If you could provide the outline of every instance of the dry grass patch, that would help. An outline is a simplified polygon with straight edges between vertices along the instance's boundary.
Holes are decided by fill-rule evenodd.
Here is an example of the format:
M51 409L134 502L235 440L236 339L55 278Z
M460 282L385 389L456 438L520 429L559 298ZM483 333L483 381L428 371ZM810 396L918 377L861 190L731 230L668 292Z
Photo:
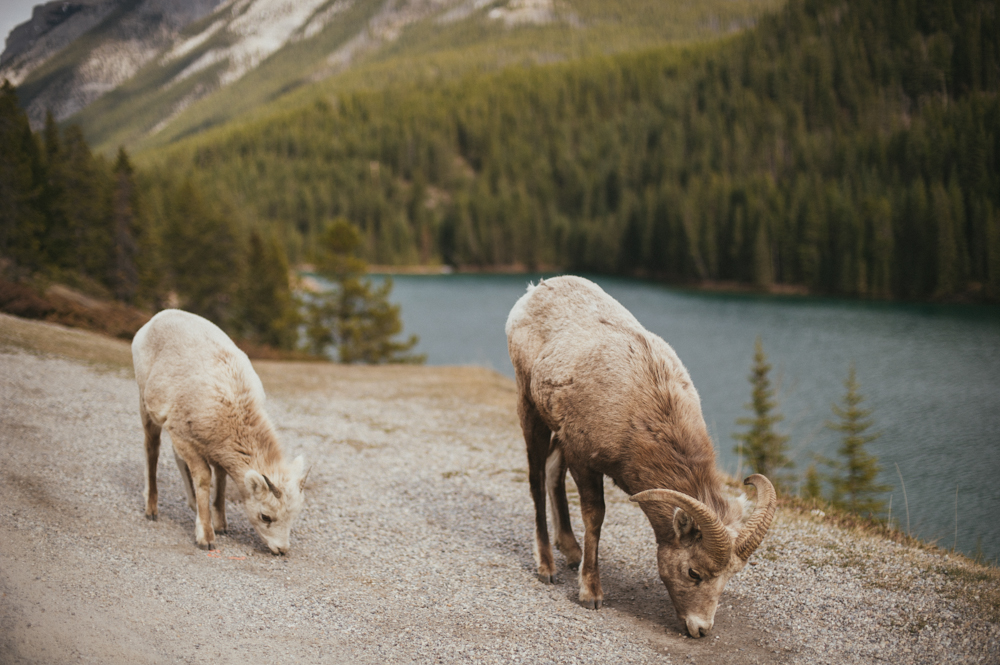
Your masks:
M97 367L117 371L132 372L132 356L129 342L81 330L69 328L56 324L25 319L0 313L0 350L12 349L82 361Z
M793 497L782 500L782 509L789 513L826 522L854 536L854 542L861 544L865 538L897 543L911 550L902 556L909 567L904 567L879 559L875 553L847 552L832 546L837 552L837 565L858 570L867 575L867 583L871 586L892 591L902 588L911 588L918 577L941 576L940 592L944 595L972 606L978 615L1000 625L1000 569L993 565L974 560L961 553L938 547L935 543L921 541L881 521L838 510L824 504L817 514L818 504ZM926 622L915 620L914 625L918 631ZM940 563L942 555L947 563Z
M336 396L340 395L363 399L422 399L434 402L449 402L456 399L480 405L514 409L515 391L513 381L494 371L476 366L440 366L386 365L371 366L302 362L261 361L255 361L254 366L266 388L270 392L297 394L315 392Z
M984 566L959 555L952 555L952 561L939 569L949 582L943 592L948 596L969 603L978 609L980 614L992 622L1000 625L1000 569L990 566Z

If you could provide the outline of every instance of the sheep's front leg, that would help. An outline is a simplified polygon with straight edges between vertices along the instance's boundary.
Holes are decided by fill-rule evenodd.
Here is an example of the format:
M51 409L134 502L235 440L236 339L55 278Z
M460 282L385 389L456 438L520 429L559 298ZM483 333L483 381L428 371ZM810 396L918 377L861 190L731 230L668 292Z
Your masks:
M190 475L196 508L196 544L203 549L214 549L215 536L212 524L211 499L211 488L212 474L210 465L188 445L181 442L174 441L175 451L179 457L183 459Z
M586 471L577 473L571 469L579 491L582 517L585 529L583 558L579 576L579 600L591 609L600 609L603 603L603 598L598 565L598 548L605 511L603 480L603 474Z
M225 470L217 464L212 465L215 476L215 494L212 506L212 523L216 533L223 533L227 531L227 522L225 508L225 501L227 474Z

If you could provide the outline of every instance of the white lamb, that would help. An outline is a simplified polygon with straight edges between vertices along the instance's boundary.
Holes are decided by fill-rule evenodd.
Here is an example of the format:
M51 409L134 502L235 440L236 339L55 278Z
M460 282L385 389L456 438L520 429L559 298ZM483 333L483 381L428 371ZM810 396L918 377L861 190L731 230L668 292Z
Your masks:
M304 461L302 456L286 464L273 427L264 410L265 394L248 358L219 327L199 316L178 310L162 310L137 332L132 344L133 361L140 394L140 413L144 428L146 458L145 513L148 520L158 519L156 473L162 428L169 432L191 509L196 511L196 543L203 549L215 549L215 532L226 531L225 501L226 475L236 482L248 519L274 555L287 553L290 543L290 528L303 507ZM214 500L210 496L213 471L217 482Z

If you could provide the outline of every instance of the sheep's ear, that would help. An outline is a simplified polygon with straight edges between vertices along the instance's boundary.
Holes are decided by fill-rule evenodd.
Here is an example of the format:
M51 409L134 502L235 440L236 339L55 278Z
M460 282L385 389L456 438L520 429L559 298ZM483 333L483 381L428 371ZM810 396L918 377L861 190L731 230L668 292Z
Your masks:
M674 513L673 522L674 531L679 541L683 541L686 539L691 539L695 533L697 525L692 517L680 508L676 508Z
M291 472L293 477L301 477L305 466L304 458L302 455L298 455L292 462L289 468Z
M298 485L300 492L303 491L308 477L312 469L311 466L303 472L305 464L303 456L299 455L293 462L291 468L294 475L298 477Z
M252 469L246 472L244 479L245 486L250 495L259 500L263 498L265 494L270 491L266 480L263 475Z

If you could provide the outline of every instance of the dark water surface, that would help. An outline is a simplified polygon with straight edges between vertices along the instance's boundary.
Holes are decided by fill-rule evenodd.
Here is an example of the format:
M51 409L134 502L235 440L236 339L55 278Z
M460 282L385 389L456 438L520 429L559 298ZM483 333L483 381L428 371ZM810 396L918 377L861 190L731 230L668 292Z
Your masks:
M737 418L747 415L744 405L750 398L749 374L755 337L759 335L773 367L771 379L780 384L780 412L786 417L778 430L791 435L789 447L800 477L816 452L833 457L839 444L835 433L823 428L824 421L832 418L831 403L842 400L849 363L855 362L862 393L882 436L867 447L882 463L882 482L892 486L892 518L905 530L907 503L911 532L949 548L957 541L958 550L973 554L980 550L990 561L1000 556L1000 308L879 303L690 292L638 281L596 276L595 281L633 313L643 325L671 344L687 367L700 394L705 416L723 468L736 474L739 461L732 451ZM406 334L416 333L429 364L479 364L513 377L503 328L509 311L534 275L464 275L396 276L392 299L401 305Z

